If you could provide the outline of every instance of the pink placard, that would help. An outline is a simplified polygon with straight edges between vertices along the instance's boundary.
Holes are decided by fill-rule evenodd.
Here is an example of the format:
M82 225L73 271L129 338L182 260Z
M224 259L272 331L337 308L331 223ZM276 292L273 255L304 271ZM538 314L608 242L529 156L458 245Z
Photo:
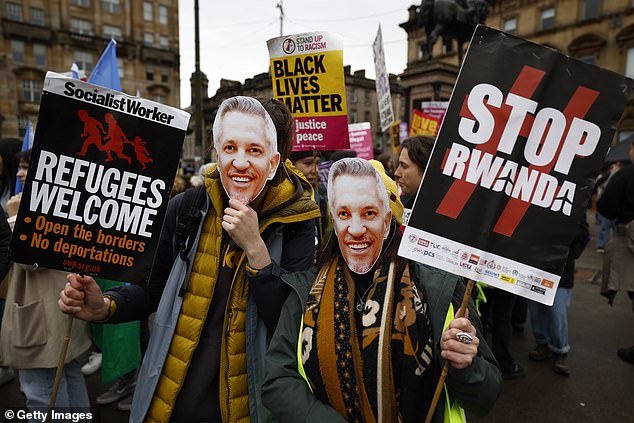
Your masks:
M356 151L358 157L369 160L374 158L372 139L371 126L369 122L363 122L348 125L348 129L350 142L350 149Z
M295 136L292 151L319 150L346 150L350 148L348 129L348 119L346 115L341 116L295 117Z

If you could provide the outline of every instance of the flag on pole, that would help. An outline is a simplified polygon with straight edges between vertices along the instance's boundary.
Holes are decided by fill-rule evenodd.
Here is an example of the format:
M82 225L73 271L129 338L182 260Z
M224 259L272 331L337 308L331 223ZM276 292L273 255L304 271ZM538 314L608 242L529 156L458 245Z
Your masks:
M73 62L72 66L71 67L71 74L72 78L76 79L80 79L78 66L76 62Z
M91 74L87 82L116 90L118 91L122 91L117 64L116 55L116 41L112 39L102 54Z
M33 144L34 134L30 120L27 120L27 126L21 149L22 152L26 151L32 148ZM24 188L20 179L16 177L15 190L15 194L21 193Z

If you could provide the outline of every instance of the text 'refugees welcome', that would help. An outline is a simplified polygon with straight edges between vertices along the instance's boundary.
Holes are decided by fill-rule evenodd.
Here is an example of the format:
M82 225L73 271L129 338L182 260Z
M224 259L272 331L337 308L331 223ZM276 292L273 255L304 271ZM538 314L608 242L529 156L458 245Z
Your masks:
M90 225L98 223L102 228L112 229L134 235L150 238L157 210L162 205L166 184L162 179L153 179L147 176L112 168L107 168L103 165L64 155L57 155L43 149L40 154L31 192L29 207L31 212L41 213Z

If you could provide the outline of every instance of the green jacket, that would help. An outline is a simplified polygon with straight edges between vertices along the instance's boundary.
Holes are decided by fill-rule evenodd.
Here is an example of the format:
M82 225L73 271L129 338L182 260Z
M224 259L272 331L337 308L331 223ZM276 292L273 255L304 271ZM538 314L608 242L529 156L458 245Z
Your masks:
M311 392L306 382L298 372L298 339L301 321L307 297L316 275L316 269L309 271L282 275L282 279L293 288L295 294L291 293L282 310L277 328L267 353L265 381L262 388L262 399L265 406L275 415L278 420L286 423L299 422L345 422L344 418L332 408L318 400ZM496 361L489 347L484 340L482 329L473 301L469 303L469 317L476 329L480 340L479 351L471 366L465 369L450 368L446 384L452 399L457 400L461 407L475 415L484 416L491 410L500 393L502 381L501 374ZM451 274L417 263L411 265L412 277L418 288L424 290L429 307L434 339L434 356L439 374L442 368L439 344L442 328L451 301L455 310L459 308L465 288L461 278ZM445 402L441 396L433 422L442 422Z

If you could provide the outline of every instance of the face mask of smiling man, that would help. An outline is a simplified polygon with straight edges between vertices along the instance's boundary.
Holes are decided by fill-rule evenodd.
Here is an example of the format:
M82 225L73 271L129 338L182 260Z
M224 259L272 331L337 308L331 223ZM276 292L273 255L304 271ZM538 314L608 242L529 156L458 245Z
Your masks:
M276 145L277 136L274 123L260 102L250 97L237 96L226 100L220 106L213 126L214 144L218 157L218 167L223 187L229 198L235 199L246 205L252 202L262 191L267 181L273 178L280 162L280 156Z
M359 158L343 159L334 163L330 170L328 184L328 197L333 227L338 240L339 247L343 257L351 271L358 274L364 274L370 271L379 258L383 243L389 234L392 215L389 205L385 186L380 176L370 164Z

